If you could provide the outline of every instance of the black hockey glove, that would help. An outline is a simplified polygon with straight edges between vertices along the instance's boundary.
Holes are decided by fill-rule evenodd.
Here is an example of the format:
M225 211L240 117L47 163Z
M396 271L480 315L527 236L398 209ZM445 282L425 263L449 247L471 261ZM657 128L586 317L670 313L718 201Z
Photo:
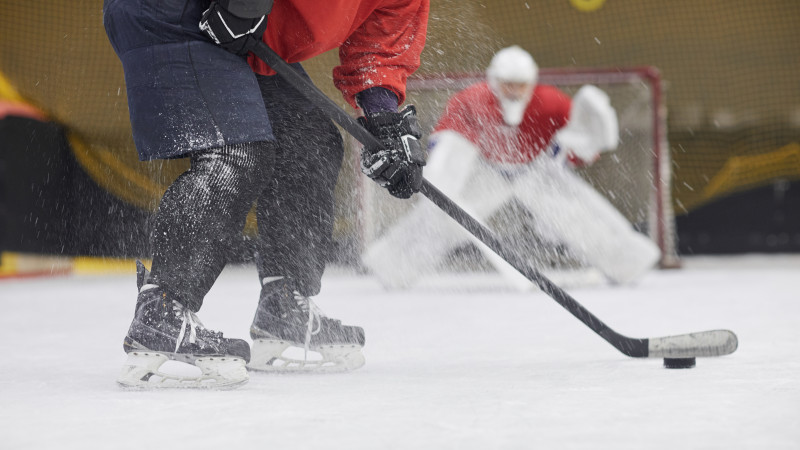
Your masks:
M423 181L422 168L426 163L427 154L418 140L421 136L421 131L414 106L409 105L399 113L389 112L381 112L369 114L365 117L359 117L359 122L382 143L382 147L364 146L361 156L361 166L362 172L388 190L391 195L404 199L419 191Z
M244 56L261 40L267 26L267 14L270 12L273 0L213 0L208 8L203 14L199 26L216 44L235 54Z

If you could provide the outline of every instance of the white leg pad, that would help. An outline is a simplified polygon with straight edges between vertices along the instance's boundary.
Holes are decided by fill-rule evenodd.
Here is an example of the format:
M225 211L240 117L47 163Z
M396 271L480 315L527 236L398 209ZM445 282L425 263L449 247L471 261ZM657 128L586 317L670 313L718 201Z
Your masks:
M388 288L398 289L411 287L421 277L435 271L447 254L454 249L475 239L454 220L427 199L421 199L407 215L402 218L380 238L371 244L362 255L364 266ZM511 185L480 159L478 149L463 137L453 132L439 132L437 136L438 142L425 169L426 178L474 218L480 221L501 207L512 197ZM510 267L503 267L508 275L520 285L529 286L524 277Z
M612 281L621 284L633 282L656 265L660 257L660 250L650 239L635 231L630 223L599 193L585 181L571 171L548 162L542 162L531 176L519 181L516 190L517 196L537 219L537 233L551 241L564 243L579 258L601 271Z
M468 236L460 229L459 225L443 213L433 203L420 201L412 211L405 216L383 236L371 244L362 255L362 262L380 281L383 286L390 289L401 289L410 287L426 274L434 271L446 254L452 249L469 240Z

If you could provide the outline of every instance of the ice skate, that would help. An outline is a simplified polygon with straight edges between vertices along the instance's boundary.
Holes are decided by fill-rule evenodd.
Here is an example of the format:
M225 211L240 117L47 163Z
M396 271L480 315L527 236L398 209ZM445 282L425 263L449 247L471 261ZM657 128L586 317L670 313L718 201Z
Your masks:
M301 295L294 287L292 280L282 277L264 278L260 300L250 332L253 343L253 355L247 367L252 370L271 372L337 372L353 370L363 366L365 361L361 350L365 342L364 330L360 327L342 325L340 321L326 317L316 306L310 298Z
M139 292L135 315L123 345L128 358L117 381L122 387L147 389L156 388L194 388L231 389L248 382L248 376L245 365L250 358L250 347L245 340L224 338L221 333L206 329L193 312L174 300L170 300L165 292L156 285L144 283L147 273L142 264L137 262ZM162 367L169 359L197 367L195 369L182 363L169 369Z

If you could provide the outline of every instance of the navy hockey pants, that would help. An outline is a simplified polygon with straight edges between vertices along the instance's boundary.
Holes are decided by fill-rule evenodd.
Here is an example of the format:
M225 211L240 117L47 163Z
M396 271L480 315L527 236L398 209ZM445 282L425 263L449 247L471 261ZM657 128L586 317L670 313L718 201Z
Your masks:
M244 59L216 46L199 31L198 21L209 0L105 0L104 23L110 40L123 64L135 144L142 160L182 157L206 150L257 142L272 142L266 148L275 152L271 174L263 180L257 200L258 244L258 267L260 276L288 276L298 280L298 289L305 295L318 294L325 263L331 257L334 201L333 192L343 156L343 147L340 132L327 117L278 76L266 77L254 75ZM220 267L197 275L202 279L176 281L193 309L198 309L203 297L221 271ZM176 263L176 273L170 275L169 267L158 270L177 280L181 275ZM294 68L307 76L298 63ZM161 266L169 266L168 256Z
M192 151L250 142L273 140L274 136L255 76L244 58L228 52L212 43L199 29L200 16L210 2L206 0L104 0L104 24L109 38L123 65L134 141L141 160L162 159L184 155Z

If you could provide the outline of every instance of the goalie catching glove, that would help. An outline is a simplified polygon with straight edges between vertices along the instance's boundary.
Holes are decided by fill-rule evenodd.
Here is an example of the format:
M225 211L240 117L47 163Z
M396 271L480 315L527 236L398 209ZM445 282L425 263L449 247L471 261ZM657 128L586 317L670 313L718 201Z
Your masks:
M381 147L365 145L361 155L361 166L362 172L388 190L390 194L398 198L408 198L420 190L423 181L422 168L426 162L427 155L419 141L421 137L421 131L414 106L409 105L400 112L380 112L367 115L358 119L361 124L380 141Z
M267 26L267 15L271 11L273 0L214 0L203 14L199 26L214 42L232 53L243 56L247 54L262 38Z
M619 145L619 128L617 115L610 103L608 95L597 87L590 85L584 85L573 97L569 120L566 126L560 129L553 138L558 145L585 163L593 163L599 156L601 152L614 151Z

